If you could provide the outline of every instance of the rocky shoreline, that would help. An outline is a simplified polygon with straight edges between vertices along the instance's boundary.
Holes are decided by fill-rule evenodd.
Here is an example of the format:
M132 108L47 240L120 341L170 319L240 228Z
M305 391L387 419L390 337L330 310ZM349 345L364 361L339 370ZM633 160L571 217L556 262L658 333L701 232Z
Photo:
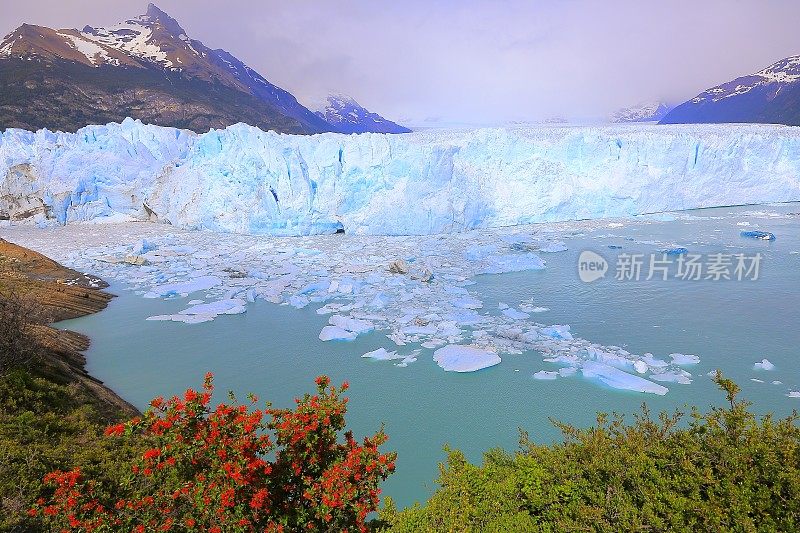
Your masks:
M50 323L89 315L104 310L114 296L103 290L109 285L100 279L65 267L43 255L0 238L0 294L10 293L26 300L38 310L34 334L42 349L41 358L36 364L38 373L58 383L76 385L94 398L102 415L110 420L137 415L139 411L86 371L86 356L82 353L90 347L90 339L86 336L75 332L53 328Z

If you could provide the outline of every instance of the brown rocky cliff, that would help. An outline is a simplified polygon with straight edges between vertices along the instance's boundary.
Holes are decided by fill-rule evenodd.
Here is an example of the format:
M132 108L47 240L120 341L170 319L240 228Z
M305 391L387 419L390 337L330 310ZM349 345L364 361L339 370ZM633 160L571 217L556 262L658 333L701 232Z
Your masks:
M102 414L110 420L138 414L138 410L85 371L86 358L81 352L89 348L90 340L85 335L53 328L49 323L84 316L98 312L106 308L114 296L102 290L109 285L98 278L69 269L36 252L0 239L0 294L15 294L37 307L41 312L33 329L35 337L43 350L41 363L37 361L37 372L59 383L73 384L84 389L95 399Z

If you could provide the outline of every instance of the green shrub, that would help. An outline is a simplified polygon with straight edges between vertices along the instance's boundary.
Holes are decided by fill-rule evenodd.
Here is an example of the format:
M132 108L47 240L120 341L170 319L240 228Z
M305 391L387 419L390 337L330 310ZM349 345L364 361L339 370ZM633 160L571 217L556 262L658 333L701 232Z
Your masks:
M654 420L645 406L630 424L620 416L598 415L596 426L585 430L558 423L565 440L555 445L536 445L523 432L520 450L513 455L496 449L486 453L482 466L471 465L459 451L450 451L438 479L439 488L425 506L415 506L398 513L390 501L380 516L388 531L800 531L800 432L797 413L779 421L768 415L759 419L749 411L750 403L737 400L738 387L718 374L716 381L727 394L729 407L714 407L704 414L695 409L688 413L663 414Z

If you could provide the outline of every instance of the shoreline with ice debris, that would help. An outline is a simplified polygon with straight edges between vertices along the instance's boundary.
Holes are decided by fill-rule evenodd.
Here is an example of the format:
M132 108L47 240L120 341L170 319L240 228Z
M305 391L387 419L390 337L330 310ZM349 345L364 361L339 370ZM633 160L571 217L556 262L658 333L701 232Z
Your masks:
M202 134L148 125L128 119L119 124L86 127L73 134L9 129L0 134L0 169L6 194L0 195L0 219L25 219L41 225L90 222L146 220L170 224L178 228L249 234L296 235L336 233L387 235L431 234L544 222L614 217L697 208L800 200L800 128L765 125L713 125L504 128L452 131L429 131L400 135L374 134L353 135L325 134L310 136L281 135L240 124Z
M248 303L258 300L300 308L312 307L329 320L318 336L324 342L347 342L375 330L386 337L361 357L404 369L423 356L433 358L445 371L470 372L501 364L505 355L535 352L542 355L542 361L561 368L531 378L564 379L579 377L619 390L664 395L672 385L689 385L693 375L682 367L698 363L698 357L674 353L668 361L649 353L633 354L617 346L604 346L575 336L567 324L546 324L547 309L530 300L513 307L501 303L497 309L487 309L479 295L470 290L476 276L521 271L535 272L547 268L546 256L569 249L562 239L565 232L610 226L607 220L483 230L477 242L475 233L411 237L332 235L281 238L180 230L160 224L73 225L42 229L27 227L11 228L13 235L33 248L45 249L71 266L123 282L140 297L186 300L185 309L175 314L153 316L148 319L182 322L187 328L229 314L246 312ZM413 349L410 354L398 355L393 346Z

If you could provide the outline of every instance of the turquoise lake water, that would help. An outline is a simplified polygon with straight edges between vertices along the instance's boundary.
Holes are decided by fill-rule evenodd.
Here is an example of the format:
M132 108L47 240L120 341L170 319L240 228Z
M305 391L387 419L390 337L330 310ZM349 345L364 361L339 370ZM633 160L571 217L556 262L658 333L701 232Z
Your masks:
M145 321L147 316L174 313L185 307L185 300L147 300L116 284L109 290L119 295L103 313L59 324L92 337L87 370L141 409L155 396L177 394L191 386L198 388L206 371L215 372L218 391L233 390L243 398L250 391L279 406L289 406L294 397L313 389L313 378L321 373L351 384L348 423L358 436L373 432L383 423L390 438L387 448L398 451L397 473L386 482L383 490L403 506L428 497L446 444L462 449L475 461L486 449L499 446L514 450L521 426L538 442L550 442L559 438L548 417L581 426L592 424L597 411L631 413L645 400L653 411L719 404L725 400L705 374L718 367L739 383L756 411L785 415L800 406L800 399L786 397L787 390L800 390L800 264L800 244L800 206L796 205L710 209L691 212L692 218L631 224L567 236L567 252L543 255L549 264L544 271L479 276L470 290L484 301L484 310L494 312L501 301L514 306L529 298L551 310L530 318L548 324L570 324L574 335L602 344L622 346L634 353L651 352L662 358L672 351L699 355L701 363L687 369L695 376L692 385L665 384L671 390L664 396L619 392L578 377L548 381L533 380L534 371L558 369L533 352L503 357L501 365L470 374L446 373L432 361L432 350L423 350L418 361L405 369L359 357L378 346L391 347L382 333L372 333L347 343L322 343L317 336L329 317L317 315L314 307L299 310L260 301L249 306L246 314L222 317L200 325ZM659 247L646 241L670 242L698 253L763 253L758 281L616 281L612 269L603 280L588 284L577 279L578 256L582 250L594 250L610 261L619 253L651 253ZM752 229L772 231L778 239L770 242L741 238L739 232ZM765 357L776 365L773 371L754 371L753 364ZM749 220L749 228L736 224Z

